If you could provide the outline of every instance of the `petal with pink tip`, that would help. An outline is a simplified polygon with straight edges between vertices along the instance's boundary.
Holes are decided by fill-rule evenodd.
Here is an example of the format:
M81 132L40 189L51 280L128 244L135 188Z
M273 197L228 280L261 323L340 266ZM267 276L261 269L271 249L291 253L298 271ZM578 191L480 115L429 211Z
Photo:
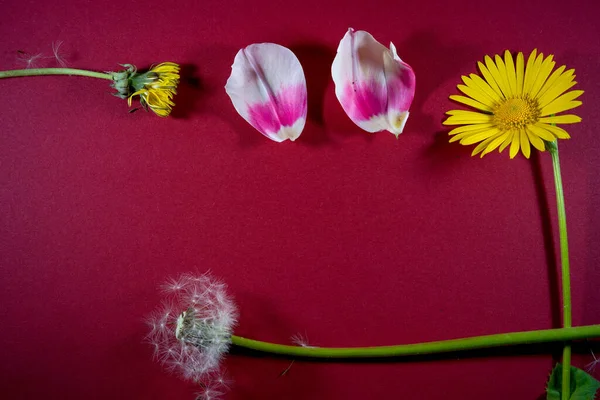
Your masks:
M305 125L307 112L307 93L305 76L301 64L292 51L282 46L271 43L263 43L251 45L239 51L236 56L232 67L232 71L225 88L236 110L244 119L265 136L277 142L281 142L288 139L293 141L299 137Z
M335 85L336 95L346 113L355 124L367 132L389 131L397 136L402 132L409 114L409 108L415 94L415 76L411 67L400 59L392 42L389 49L374 39L367 31L354 31L351 27L340 43L332 67L332 75Z

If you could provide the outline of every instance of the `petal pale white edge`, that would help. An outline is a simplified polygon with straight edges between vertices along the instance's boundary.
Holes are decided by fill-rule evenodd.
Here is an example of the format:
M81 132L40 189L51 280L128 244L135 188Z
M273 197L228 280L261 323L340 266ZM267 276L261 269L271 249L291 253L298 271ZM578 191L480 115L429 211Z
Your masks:
M306 119L306 112L290 126L281 126L276 132L263 130L252 124L248 106L259 104L266 104L272 100L272 96L277 94L282 88L301 85L306 93L306 81L303 69L296 55L289 48L273 43L258 43L239 50L235 57L230 76L227 81L225 89L230 98L235 109L243 118L265 136L277 142L281 142L288 139L293 141L299 137L305 125ZM306 110L306 100L303 108Z
M392 42L389 49L384 46L369 33L365 31L356 31L350 27L339 44L336 55L332 64L332 76L335 86L335 92L339 102L350 119L363 130L372 133L386 130L398 136L403 130L409 115L408 110L397 110L389 109L385 112L373 116L367 120L354 118L350 115L350 111L345 108L342 100L345 86L357 82L372 80L387 88L388 83L386 77L386 73L393 74L400 68L406 68L407 66L398 55L395 47ZM360 62L358 48L363 46L360 56L364 58L367 62Z
M396 48L394 44L390 42L389 52L384 53L384 62L385 76L389 77L397 75L399 70L410 69L412 74L412 69L398 56ZM409 116L409 111L396 109L392 107L388 107L387 112L387 121L388 127L385 129L397 136L402 133Z
M284 126L279 129L276 133L272 133L268 132L263 134L272 140L279 143L289 139L291 141L295 141L301 134L304 128L306 122L306 118L298 118L292 126Z

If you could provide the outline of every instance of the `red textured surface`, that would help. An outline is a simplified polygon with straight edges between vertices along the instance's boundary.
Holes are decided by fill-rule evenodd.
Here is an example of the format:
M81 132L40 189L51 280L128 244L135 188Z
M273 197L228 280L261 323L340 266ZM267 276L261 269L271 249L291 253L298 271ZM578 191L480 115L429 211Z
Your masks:
M120 63L133 63L142 68L164 60L183 64L185 78L173 117L164 120L144 111L128 114L126 103L112 96L104 81L77 77L42 77L1 81L0 190L0 394L6 399L192 399L195 387L163 372L142 340L145 334L144 317L160 302L157 285L180 272L209 270L227 282L241 309L239 335L285 343L297 332L306 333L315 346L396 344L559 326L555 256L558 252L551 164L548 154L510 161L506 153L472 160L469 149L448 142L441 120L461 75L475 71L475 62L486 54L537 48L576 70L578 87L586 92L578 112L584 122L569 128L573 140L560 143L571 249L574 325L600 323L600 200L599 27L600 3L588 0L564 2L543 0L370 2L306 1L97 1L71 0L61 3L7 0L0 15L0 69L19 68L19 51L50 54L52 41L63 40L62 52L71 67L111 71ZM554 359L547 349L538 354L517 352L399 363L296 363L284 377L277 377L290 364L287 360L231 355L225 363L235 383L226 399L538 399ZM329 70L338 43L349 26L369 31L382 43L395 42L400 56L415 69L418 88L406 129L397 141L390 133L367 135L349 121L335 98ZM309 94L309 122L298 142L277 144L259 135L236 114L223 88L237 49L264 40L291 47L305 67ZM580 368L592 359L584 353L573 360ZM52 59L40 59L37 66L51 66Z

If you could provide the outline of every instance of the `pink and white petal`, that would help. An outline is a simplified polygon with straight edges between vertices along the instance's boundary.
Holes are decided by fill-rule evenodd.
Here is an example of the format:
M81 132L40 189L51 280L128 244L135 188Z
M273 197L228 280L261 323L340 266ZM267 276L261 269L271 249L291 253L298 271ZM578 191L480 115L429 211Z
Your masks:
M332 77L335 84L336 95L346 113L355 124L369 132L374 132L385 130L388 124L386 112L387 104L387 91L383 65L384 55L389 50L375 40L372 35L364 31L354 31L351 27L341 41L338 48L337 53L332 65Z
M375 132L387 130L397 135L402 132L405 123L408 117L408 109L414 97L414 74L411 68L398 57L395 47L390 43L390 50L374 39L372 35L364 31L355 31L350 28L340 43L336 56L332 65L332 75L336 88L336 95L346 113L355 124L369 132Z
M299 137L305 125L307 112L307 93L305 76L301 64L292 51L282 46L271 43L261 43L248 46L237 53L232 67L232 71L225 88L236 110L244 119L265 136L275 141L280 142L287 139L294 140Z
M384 53L384 75L386 80L387 94L387 109L388 125L387 130L397 136L402 132L409 115L409 108L414 98L415 90L415 75L411 67L402 61L398 55L394 44L390 42L390 48L389 52Z

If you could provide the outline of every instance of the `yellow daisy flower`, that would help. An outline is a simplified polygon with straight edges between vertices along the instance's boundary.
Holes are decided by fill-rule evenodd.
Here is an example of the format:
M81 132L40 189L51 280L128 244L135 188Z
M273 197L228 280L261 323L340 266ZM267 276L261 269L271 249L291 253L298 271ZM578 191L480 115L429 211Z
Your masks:
M180 68L178 64L167 62L159 64L147 72L142 74L133 73L129 79L129 83L134 90L132 94L128 95L128 103L130 107L134 96L139 96L141 105L146 109L149 108L159 116L164 117L168 116L171 112L174 106L173 97L176 93L176 89L180 79L179 72Z
M567 91L576 84L573 69L565 71L566 67L562 66L552 72L555 65L552 55L545 57L533 50L525 65L523 53L519 52L515 61L508 49L504 54L504 60L496 54L493 61L490 56L485 56L485 63L477 62L483 78L476 74L461 77L464 85L460 84L456 87L467 96L453 95L451 99L477 109L479 111L453 110L446 112L449 116L442 124L447 125L461 125L448 132L452 137L449 142L459 141L464 145L478 144L473 151L472 156L481 153L481 157L497 148L501 152L510 144L510 158L514 158L520 149L525 158L529 158L532 146L541 151L545 150L544 141L552 142L558 139L570 139L569 133L554 124L567 124L580 122L581 118L572 114L554 115L582 105L581 101L575 100L584 92L580 90Z

